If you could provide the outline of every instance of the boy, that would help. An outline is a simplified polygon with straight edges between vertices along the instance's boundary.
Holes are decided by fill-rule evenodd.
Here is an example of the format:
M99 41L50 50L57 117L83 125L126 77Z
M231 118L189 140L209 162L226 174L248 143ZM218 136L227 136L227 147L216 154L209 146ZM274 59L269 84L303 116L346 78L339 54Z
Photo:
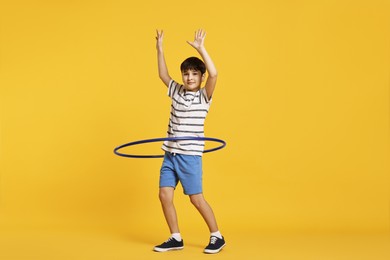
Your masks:
M204 147L204 142L196 141L187 141L173 142L165 141L162 148L165 152L164 160L160 171L159 198L162 206L163 212L172 236L165 242L155 247L154 251L161 252L183 249L183 242L179 230L176 212L173 202L173 196L176 185L180 181L183 187L184 193L190 197L191 202L203 217L210 231L210 242L203 252L208 253L218 253L225 245L224 239L219 231L213 211L205 199L202 192L202 154ZM204 137L204 121L209 109L213 92L215 88L217 77L217 71L211 59L204 46L204 41L206 34L203 30L196 30L194 42L186 42L198 51L203 60L193 57L186 59L181 65L183 86L172 80L168 72L163 51L163 31L157 31L156 42L159 77L168 88L168 95L172 98L171 113L168 128L168 137L187 136ZM204 89L200 87L205 78L206 69L208 74Z

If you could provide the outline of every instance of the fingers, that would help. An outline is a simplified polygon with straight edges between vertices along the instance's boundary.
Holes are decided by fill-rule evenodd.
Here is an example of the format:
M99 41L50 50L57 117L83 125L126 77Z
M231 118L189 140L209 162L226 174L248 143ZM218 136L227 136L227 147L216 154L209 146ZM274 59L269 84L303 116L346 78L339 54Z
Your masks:
M203 44L204 39L206 35L206 33L203 29L199 29L195 31L194 40L194 42L187 41L187 43L194 47L195 43L196 42ZM161 30L156 29L156 40L161 41L163 40L164 32L165 31Z
M163 30L159 31L160 30L156 30L156 34L157 34L155 38L156 38L156 48L161 51L163 47L163 34L164 36Z
M195 31L194 40L193 42L187 41L187 43L193 47L198 50L204 46L204 41L206 34L206 33L203 29L199 29Z
M195 39L200 39L198 38L202 39L205 38L206 34L206 32L202 29L197 29L199 30L195 31Z
M199 30L195 31L195 35L194 36L195 40L200 39L204 39L206 35L206 32L202 29L197 29ZM159 31L160 30L156 29L156 35L157 33L156 39L163 39L164 34L163 30Z
M162 29L160 32L157 28L156 31L157 35L156 38L157 40L162 39L163 39L163 37L164 33Z

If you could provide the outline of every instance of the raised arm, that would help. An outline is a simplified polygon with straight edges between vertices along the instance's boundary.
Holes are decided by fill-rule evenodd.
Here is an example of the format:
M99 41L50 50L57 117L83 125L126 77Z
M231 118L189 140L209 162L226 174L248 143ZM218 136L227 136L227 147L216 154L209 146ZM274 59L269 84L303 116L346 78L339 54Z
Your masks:
M204 41L206 34L206 32L200 29L195 32L195 34L194 41L192 42L187 41L188 45L189 44L196 49L201 56L206 66L207 71L208 75L205 86L206 92L209 99L212 97L216 85L217 77L217 71L215 66L213 62L204 45Z
M170 83L171 78L168 72L167 66L165 60L163 49L163 36L164 34L162 30L159 32L157 29L156 44L157 52L158 66L158 70L160 79L161 79L168 88L169 85L169 81Z

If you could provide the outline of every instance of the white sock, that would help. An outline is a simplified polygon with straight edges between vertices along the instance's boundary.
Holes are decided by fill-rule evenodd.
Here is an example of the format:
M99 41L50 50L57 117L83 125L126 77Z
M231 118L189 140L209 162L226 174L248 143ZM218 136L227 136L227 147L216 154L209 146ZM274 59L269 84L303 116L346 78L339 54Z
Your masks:
M180 233L173 233L172 232L171 237L180 242L182 240L181 235Z
M217 232L212 232L210 236L214 236L219 238L222 239L222 235L221 235L220 231L215 231Z

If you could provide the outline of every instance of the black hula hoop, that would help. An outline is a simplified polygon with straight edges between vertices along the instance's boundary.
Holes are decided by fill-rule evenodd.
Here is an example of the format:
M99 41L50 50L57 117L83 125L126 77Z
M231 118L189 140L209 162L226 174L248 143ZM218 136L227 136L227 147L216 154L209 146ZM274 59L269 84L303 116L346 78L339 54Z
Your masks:
M114 153L119 156L131 158L162 158L165 156L163 155L138 155L126 154L118 152L118 150L119 150L126 147L141 144L156 142L165 141L181 141L185 140L202 141L208 141L217 142L221 144L220 146L210 149L204 150L203 153L206 153L216 151L225 147L226 146L226 142L220 139L207 137L168 137L164 138L158 138L141 140L128 143L119 146L114 149Z

